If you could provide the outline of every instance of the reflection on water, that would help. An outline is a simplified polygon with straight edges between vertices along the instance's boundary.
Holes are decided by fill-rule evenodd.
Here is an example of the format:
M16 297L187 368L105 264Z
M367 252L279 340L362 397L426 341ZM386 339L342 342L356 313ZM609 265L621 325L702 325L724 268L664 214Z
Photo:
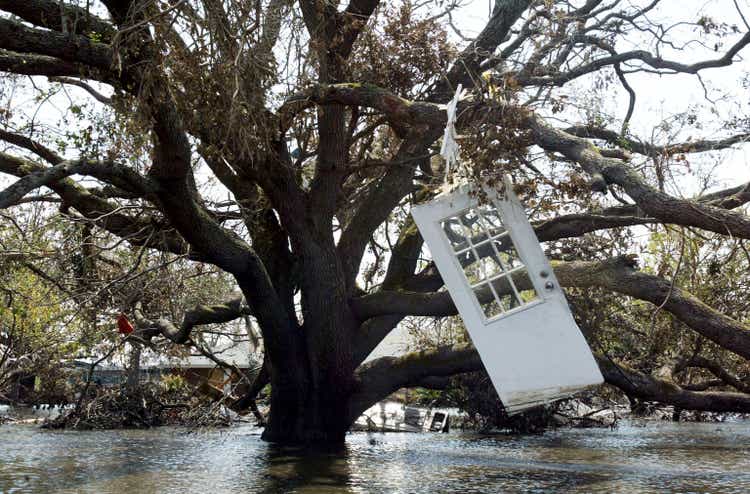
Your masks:
M538 436L483 437L473 434L351 434L342 450L310 453L275 447L261 441L258 430L250 427L189 433L178 428L143 431L49 432L28 426L0 426L0 493L224 493L391 493L586 492L683 492L750 493L750 422L716 424L650 423L644 426L625 424L617 430L563 430Z

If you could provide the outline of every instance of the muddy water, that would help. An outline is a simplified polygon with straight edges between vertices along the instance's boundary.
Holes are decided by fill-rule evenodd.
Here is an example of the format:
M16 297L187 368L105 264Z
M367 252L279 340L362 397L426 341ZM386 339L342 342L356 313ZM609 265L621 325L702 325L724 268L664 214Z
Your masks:
M750 493L750 422L714 424L628 423L615 430L562 430L538 436L485 437L474 434L350 434L342 451L302 454L293 450L278 448L260 441L257 428L243 426L221 431L187 432L179 429L91 432L43 432L32 426L0 425L0 493L301 493L423 493L556 492L605 493L614 492L641 493L649 492Z

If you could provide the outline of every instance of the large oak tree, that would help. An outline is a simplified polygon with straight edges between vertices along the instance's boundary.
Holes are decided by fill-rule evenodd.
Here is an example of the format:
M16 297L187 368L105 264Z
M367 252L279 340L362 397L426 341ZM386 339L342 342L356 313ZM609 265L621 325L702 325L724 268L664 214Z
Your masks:
M102 150L54 149L53 138L31 126L0 129L0 138L11 146L0 157L0 172L17 180L0 193L0 208L15 207L41 186L53 191L65 214L137 246L166 252L218 267L234 278L245 299L188 312L181 324L138 314L141 334L186 343L195 326L252 314L261 329L266 359L252 392L271 382L270 415L263 438L279 442L340 441L356 417L370 405L402 387L431 385L450 375L482 369L474 349L460 346L362 362L406 316L447 317L457 313L433 264L424 260L423 242L408 214L409 205L431 200L442 185L442 163L433 157L447 119L444 106L460 83L472 93L459 104L458 130L465 134L463 159L472 164L477 175L510 172L521 186L522 197L539 199L540 189L552 193L534 226L540 240L550 242L641 225L675 226L733 239L750 239L750 220L741 207L750 200L750 183L689 199L667 193L663 173L688 155L742 144L748 135L741 120L721 138L657 143L640 139L628 130L637 99L628 79L633 73L694 74L731 65L750 41L750 26L733 27L708 18L688 19L704 33L717 33L724 44L699 61L668 34L671 28L650 20L660 1L637 2L497 0L476 38L450 42L464 35L447 33L458 5L379 5L378 0L351 0L348 5L314 0L92 0L0 0L0 68L8 80L30 75L33 90L44 92L45 80L86 89L139 144ZM724 314L660 275L639 271L632 256L597 257L582 249L574 261L556 263L556 273L564 287L602 289L648 302L712 344L743 359L750 359L750 330L745 316ZM598 356L605 380L634 396L693 409L750 412L750 396L735 391L687 388ZM566 109L562 89L599 75L621 85L628 100L618 126L595 119L559 126L551 116ZM206 170L231 193L231 210L218 208L202 194L198 175ZM697 354L672 370L694 366L712 369L722 384L743 391L744 381ZM125 149L148 157L148 167L133 165ZM625 49L635 40L648 49ZM105 187L95 187L80 177L93 178ZM624 204L612 206L611 195Z

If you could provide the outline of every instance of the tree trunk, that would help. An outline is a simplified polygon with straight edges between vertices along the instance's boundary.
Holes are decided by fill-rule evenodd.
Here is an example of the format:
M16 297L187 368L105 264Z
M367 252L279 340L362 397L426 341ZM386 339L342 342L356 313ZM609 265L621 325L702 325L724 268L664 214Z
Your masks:
M268 441L289 444L342 444L350 424L350 402L353 390L355 365L352 338L359 325L349 306L341 261L338 257L332 236L320 233L295 246L295 251L299 257L299 268L305 274L300 281L301 302L303 323L292 330L291 344L280 345L282 352L267 351L271 381L270 416L262 438ZM264 330L264 343L271 343L276 336ZM290 345L295 345L296 358L290 358Z
M339 393L321 390L316 391L309 389L302 397L290 390L280 389L272 384L269 419L262 436L264 440L277 443L309 445L340 444L344 442L345 435L351 424L348 420L349 400L343 397Z
M139 387L141 351L141 345L137 343L131 343L131 351L129 357L129 363L127 371L126 389L131 394Z
M271 363L271 382L270 413L262 438L266 441L285 444L317 445L343 443L346 433L350 426L350 411L351 387L349 383L353 376L343 376L338 372L332 372L331 368L326 369L314 362L321 362L319 358L297 363L298 368L293 372L276 373ZM288 379L289 375L298 376L297 380L293 381Z
M324 350L313 351L308 347L308 359L303 359L293 364L298 367L292 372L276 372L273 361L270 366L271 381L270 413L262 438L266 441L287 444L342 444L346 433L350 426L350 407L353 373L329 364L338 361L329 347L327 356ZM337 328L337 337L347 337L342 328ZM294 375L297 379L288 379Z

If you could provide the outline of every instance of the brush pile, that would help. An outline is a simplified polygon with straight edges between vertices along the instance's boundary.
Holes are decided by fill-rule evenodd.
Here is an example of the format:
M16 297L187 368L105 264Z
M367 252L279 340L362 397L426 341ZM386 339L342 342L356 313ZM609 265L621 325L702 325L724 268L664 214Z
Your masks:
M191 388L170 389L160 384L145 383L133 388L124 386L112 388L100 388L81 399L76 406L46 423L43 427L51 429L75 429L79 430L100 429L145 428L167 425L175 425L193 427L216 427L229 425L234 421L221 403L199 395Z

